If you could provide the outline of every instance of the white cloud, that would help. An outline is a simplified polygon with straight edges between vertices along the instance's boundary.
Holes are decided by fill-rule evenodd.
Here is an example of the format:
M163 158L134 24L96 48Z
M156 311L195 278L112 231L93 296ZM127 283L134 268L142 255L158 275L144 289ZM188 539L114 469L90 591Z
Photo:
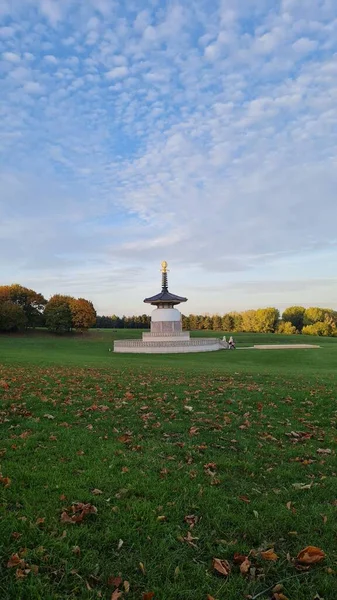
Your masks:
M293 45L293 49L297 52L301 54L306 54L306 53L314 51L318 46L318 41L316 40L311 40L307 38L301 38L295 41Z
M123 78L127 76L128 72L128 68L125 66L119 66L112 69L108 72L106 74L106 78L109 79L114 79Z
M58 62L57 58L53 55L45 55L44 58L45 61L50 64L58 64Z
M4 52L2 55L3 59L9 62L16 63L20 62L20 57L18 54L11 52Z
M23 87L25 92L29 94L37 94L39 95L44 93L44 88L39 82L33 81L28 81L26 82L25 82Z

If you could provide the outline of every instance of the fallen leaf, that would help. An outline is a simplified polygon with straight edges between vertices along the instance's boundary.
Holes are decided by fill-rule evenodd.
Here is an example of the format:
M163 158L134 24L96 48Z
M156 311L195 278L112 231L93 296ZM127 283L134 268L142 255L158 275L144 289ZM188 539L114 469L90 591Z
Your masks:
M277 554L275 553L273 548L268 550L260 553L263 560L272 561L276 561L278 558Z
M121 592L121 591L117 589L112 593L111 600L117 600L122 596L123 592Z
M216 558L214 558L213 561L213 567L217 572L225 577L226 577L230 574L231 568L231 567L228 561Z
M124 589L126 593L129 593L130 589L130 584L129 582L125 580L123 584Z
M145 574L145 567L143 563L141 561L139 564L140 569L143 574L144 576Z
M292 484L293 487L298 490L302 490L311 489L313 482L309 483L311 484L297 483Z
M330 448L325 449L320 448L318 449L317 450L317 454L329 455L333 452L332 451Z
M236 564L240 565L246 560L247 556L239 553L235 553L233 558L234 564Z
M108 580L108 584L109 586L113 586L117 588L121 585L122 581L123 581L121 577L109 577Z
M149 592L147 593L143 593L143 600L151 600L153 599L155 595L154 592Z
M120 550L122 547L124 543L124 542L121 538L118 543L117 549Z
M282 593L275 593L272 598L272 600L288 600L288 598Z
M277 584L272 590L272 592L273 594L282 592L283 590L283 585L281 584Z
M304 549L298 554L296 559L298 563L305 565L315 564L321 561L325 558L325 554L320 548L313 546L309 546Z
M250 503L250 499L246 496L242 496L244 495L240 496L239 495L239 499L246 503Z
M22 559L21 559L17 553L14 554L13 553L7 563L7 568L17 567L19 565L23 566L22 565L26 562Z
M73 546L72 551L75 555L80 555L80 553L81 551L79 546Z
M6 488L8 488L11 484L11 479L8 477L3 477L0 473L0 483Z
M242 575L246 575L249 571L251 565L251 561L250 561L247 556L244 561L241 563L240 568L240 572Z
M104 493L99 489L96 488L92 490L92 494L96 495L100 495Z
M216 599L212 596L208 594L207 596L207 600L214 600Z

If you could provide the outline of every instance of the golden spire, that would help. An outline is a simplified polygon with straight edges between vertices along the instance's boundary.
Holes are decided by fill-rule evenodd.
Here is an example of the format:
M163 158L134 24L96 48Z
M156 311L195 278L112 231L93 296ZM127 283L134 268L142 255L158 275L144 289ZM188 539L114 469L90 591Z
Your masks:
M167 270L168 265L167 261L162 261L161 264L161 268L162 266L161 271L163 273L167 273L168 268Z

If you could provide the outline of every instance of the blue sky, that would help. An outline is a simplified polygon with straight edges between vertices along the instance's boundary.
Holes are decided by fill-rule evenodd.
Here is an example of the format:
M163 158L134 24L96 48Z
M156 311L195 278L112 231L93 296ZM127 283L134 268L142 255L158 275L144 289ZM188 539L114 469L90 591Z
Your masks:
M337 306L336 286L337 238L337 4L335 0L197 0L191 1L133 0L0 0L0 261L1 283L19 282L45 294L64 293L91 298L100 314L129 314L147 312L141 300L159 290L161 260L169 261L171 291L189 298L183 312L213 313L272 305L281 309L290 304Z

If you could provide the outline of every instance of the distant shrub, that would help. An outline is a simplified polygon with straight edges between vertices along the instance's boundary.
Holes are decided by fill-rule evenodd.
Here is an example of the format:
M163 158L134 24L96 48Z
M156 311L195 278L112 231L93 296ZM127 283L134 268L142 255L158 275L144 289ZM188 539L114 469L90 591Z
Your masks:
M302 332L303 335L330 336L331 336L333 332L332 326L329 323L325 322L318 322L311 325L304 326Z
M297 328L293 325L292 325L290 321L280 321L277 327L277 333L282 334L290 335L298 333L297 332Z

